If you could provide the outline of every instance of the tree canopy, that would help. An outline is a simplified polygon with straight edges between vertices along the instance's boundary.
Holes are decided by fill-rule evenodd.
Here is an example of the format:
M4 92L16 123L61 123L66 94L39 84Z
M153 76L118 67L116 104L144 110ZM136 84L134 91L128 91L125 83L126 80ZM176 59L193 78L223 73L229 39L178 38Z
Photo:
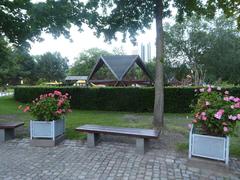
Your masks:
M37 56L35 57L37 65L36 68L38 79L42 79L41 80L50 82L51 81L63 81L66 76L66 75L68 68L68 59L61 56L61 54L57 52L53 53L48 52L44 54L39 56Z

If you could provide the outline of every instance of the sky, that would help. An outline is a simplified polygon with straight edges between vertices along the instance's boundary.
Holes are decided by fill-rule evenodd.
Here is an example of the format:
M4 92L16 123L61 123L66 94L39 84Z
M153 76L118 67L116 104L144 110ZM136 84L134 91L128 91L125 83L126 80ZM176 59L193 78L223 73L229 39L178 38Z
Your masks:
M70 65L74 63L74 58L78 57L79 54L85 50L96 47L102 49L106 50L110 52L115 48L122 48L126 54L136 54L137 51L140 56L140 47L142 43L146 46L149 42L151 45L151 51L152 57L154 57L155 51L155 40L156 34L155 29L156 27L153 21L151 28L142 33L137 36L137 40L138 46L134 46L128 38L125 44L121 41L122 37L121 34L117 34L118 40L114 41L110 44L105 42L103 37L98 38L94 36L93 31L85 25L83 28L83 32L79 32L77 26L72 26L70 30L71 39L73 40L71 43L69 39L67 39L62 36L56 39L53 38L51 34L42 33L42 38L44 38L44 41L31 43L31 47L30 54L35 55L39 55L43 54L47 52L60 52L63 57L68 57ZM174 21L171 19L165 19L165 21L170 23ZM45 0L33 0L33 2L39 2Z
M66 57L70 60L70 64L74 64L74 58L78 56L81 52L90 48L97 47L106 50L110 52L115 48L122 48L126 54L135 54L139 50L140 46L135 46L127 39L126 44L121 41L122 37L121 34L117 34L118 40L111 43L104 42L104 38L102 37L98 38L94 35L92 30L86 26L83 27L84 32L79 32L77 26L72 26L70 31L72 42L68 39L67 39L62 36L56 39L53 38L51 34L43 33L42 32L42 36L45 40L41 42L37 42L31 43L31 48L30 53L33 55L37 55L42 54L46 52L60 52L62 56ZM155 25L153 22L152 28L148 30L144 34L140 34L137 38L138 44L144 43L145 45L150 42L152 46L152 54L154 54L154 44L156 35L155 30Z

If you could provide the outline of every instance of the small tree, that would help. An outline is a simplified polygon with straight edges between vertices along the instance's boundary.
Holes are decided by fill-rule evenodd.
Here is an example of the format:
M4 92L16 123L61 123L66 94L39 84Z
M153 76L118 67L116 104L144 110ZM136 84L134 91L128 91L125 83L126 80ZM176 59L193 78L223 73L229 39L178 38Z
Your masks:
M240 14L236 14L239 12L239 0L224 1L220 0L213 1L209 0L205 1L201 0L175 0L171 1L164 0L115 0L98 0L94 1L90 1L85 5L92 8L92 13L98 14L97 21L91 26L96 28L98 37L101 33L105 34L106 40L116 39L116 32L123 32L123 41L128 34L130 39L134 42L137 41L135 37L139 31L144 31L144 28L150 28L151 23L155 18L156 24L156 65L155 88L154 117L153 123L156 128L163 127L164 97L163 66L164 58L164 48L163 19L171 14L170 3L171 2L178 12L177 15L177 20L182 21L185 16L190 16L194 14L203 15L213 17L218 9L222 10L228 16L237 16L239 25L240 28ZM99 13L102 9L103 13Z
M37 75L39 79L42 79L46 81L59 81L63 80L66 76L66 73L68 69L68 63L67 65L68 60L67 58L63 58L60 53L54 52L56 53L52 53L48 52L44 54L36 57L37 64L36 69Z

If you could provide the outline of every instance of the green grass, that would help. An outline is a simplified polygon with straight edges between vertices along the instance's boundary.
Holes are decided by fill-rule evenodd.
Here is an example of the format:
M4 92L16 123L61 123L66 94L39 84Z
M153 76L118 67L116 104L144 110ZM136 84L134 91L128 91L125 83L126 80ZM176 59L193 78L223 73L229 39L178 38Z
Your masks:
M73 110L66 118L66 137L69 139L82 139L86 136L75 131L75 128L81 125L88 124L93 124L113 126L124 127L150 128L152 128L152 113L141 113L119 112L93 111ZM178 133L184 135L184 140L176 143L176 149L180 151L187 152L188 148L188 130L187 125L190 121L190 119L187 119L188 114L165 114L165 128L168 133ZM18 110L18 106L23 104L17 102L11 97L0 97L0 122L7 121L25 121L25 129L29 129L29 122L32 118L29 113L24 113L20 110ZM240 137L232 137L230 151L231 155L235 156L240 157L240 150L239 146L240 142ZM240 135L240 130L238 130L238 134Z

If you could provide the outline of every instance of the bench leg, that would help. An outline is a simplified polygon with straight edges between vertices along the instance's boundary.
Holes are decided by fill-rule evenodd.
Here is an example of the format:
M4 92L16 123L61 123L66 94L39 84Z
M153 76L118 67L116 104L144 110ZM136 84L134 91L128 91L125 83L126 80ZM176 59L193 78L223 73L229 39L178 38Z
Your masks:
M5 140L10 140L15 138L15 129L6 129L5 132Z
M146 152L148 145L148 140L147 140L143 138L137 138L136 141L136 152L139 154L144 154Z
M5 129L0 129L0 143L5 142Z
M14 139L15 135L15 130L13 129L0 129L0 142L4 142L8 140Z
M87 146L91 148L91 147L95 147L98 139L99 138L99 134L93 133L87 133Z

